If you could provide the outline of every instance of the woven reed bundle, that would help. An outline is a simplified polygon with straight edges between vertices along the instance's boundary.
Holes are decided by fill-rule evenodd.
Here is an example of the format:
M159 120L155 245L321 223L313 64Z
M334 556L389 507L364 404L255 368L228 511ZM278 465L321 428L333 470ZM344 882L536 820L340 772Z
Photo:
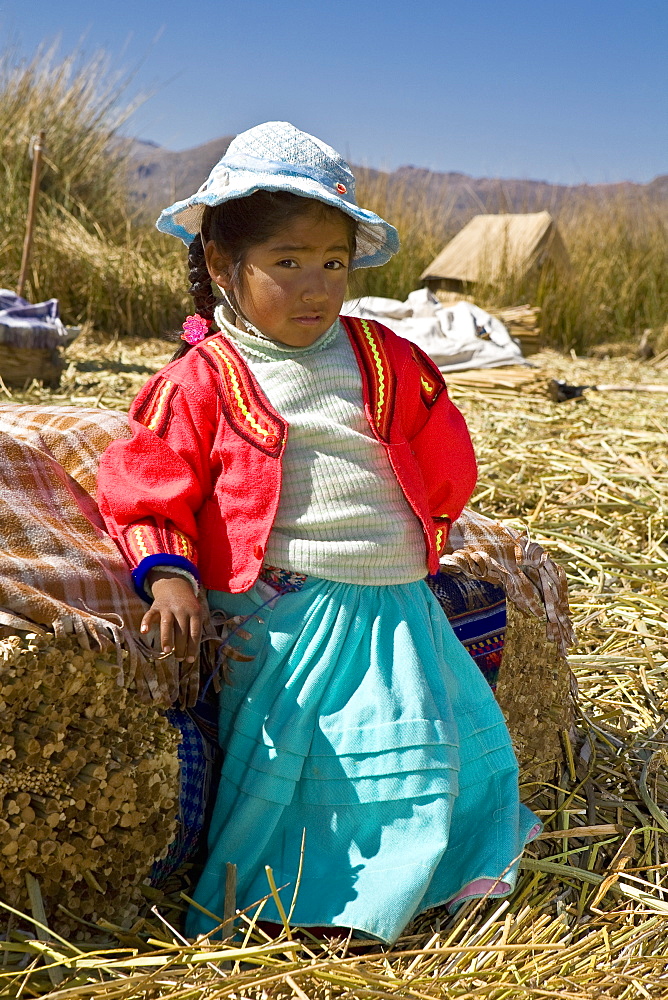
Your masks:
M524 305L500 309L496 313L508 330L511 336L519 340L525 357L536 354L541 348L540 308Z
M25 873L33 874L40 886L50 926L60 932L82 927L61 909L93 922L99 917L124 921L138 912L141 885L155 858L161 855L174 837L178 791L177 733L158 709L140 703L131 691L118 685L118 668L97 651L81 648L76 639L22 633L0 638L0 898L22 911L30 911Z
M571 671L567 661L556 644L547 638L544 621L518 610L511 601L507 601L507 624L502 662L497 689L497 699L505 715L525 782L553 780L558 768L563 765L563 734L571 729L575 715L575 706L571 691Z

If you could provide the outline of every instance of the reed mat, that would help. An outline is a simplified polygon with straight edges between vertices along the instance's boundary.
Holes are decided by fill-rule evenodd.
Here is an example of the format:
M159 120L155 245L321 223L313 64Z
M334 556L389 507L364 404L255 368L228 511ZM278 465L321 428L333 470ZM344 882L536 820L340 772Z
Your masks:
M551 781L524 781L523 796L545 823L544 832L525 852L517 888L510 900L470 903L452 918L443 910L420 916L392 948L351 940L319 941L305 933L292 941L289 930L271 941L243 915L237 917L237 937L223 942L185 942L177 928L184 899L148 891L145 912L129 927L86 925L68 941L18 915L8 940L0 942L0 996L124 1000L132 998L360 998L484 998L488 1000L611 998L665 998L668 994L668 694L668 489L667 394L585 392L584 399L555 404L545 393L455 386L451 393L469 421L481 463L474 508L531 533L567 569L580 645L568 657L578 689L576 726L560 734L563 758ZM160 341L100 341L90 335L68 350L69 367L57 394L34 386L12 399L125 407L150 372L168 360L172 347ZM544 351L533 357L543 375L576 384L657 384L668 380L660 363L574 359Z

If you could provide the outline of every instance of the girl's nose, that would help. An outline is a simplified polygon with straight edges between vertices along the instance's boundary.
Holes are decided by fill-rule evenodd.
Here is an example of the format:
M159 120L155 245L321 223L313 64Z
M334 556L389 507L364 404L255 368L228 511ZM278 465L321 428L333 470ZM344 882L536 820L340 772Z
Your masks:
M308 274L304 283L301 297L304 302L317 302L326 299L329 293L327 281L327 276L323 270L319 268L315 271Z

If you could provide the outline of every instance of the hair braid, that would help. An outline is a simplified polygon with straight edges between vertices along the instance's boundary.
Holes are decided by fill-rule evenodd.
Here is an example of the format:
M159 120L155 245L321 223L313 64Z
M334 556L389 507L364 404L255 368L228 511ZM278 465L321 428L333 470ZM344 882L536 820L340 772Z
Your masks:
M193 298L196 313L206 320L213 321L214 311L217 301L212 289L210 276L207 268L202 237L199 233L189 245L188 256L188 262L190 286L189 293ZM193 346L185 340L181 339L178 347L171 360L177 360L189 352Z
M196 312L205 319L212 321L217 300L213 293L211 285L211 278L207 268L201 234L198 233L189 246L188 259L190 285L189 293L193 298Z

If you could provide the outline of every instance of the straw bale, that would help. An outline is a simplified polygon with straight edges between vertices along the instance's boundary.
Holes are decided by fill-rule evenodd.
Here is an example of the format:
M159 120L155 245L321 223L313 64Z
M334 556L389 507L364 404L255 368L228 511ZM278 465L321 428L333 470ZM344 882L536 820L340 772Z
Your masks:
M548 380L543 373L534 370L520 365L510 365L497 368L474 369L447 373L447 383L450 388L467 388L478 389L482 391L497 390L548 395Z
M72 922L59 907L64 907L77 918L91 921L102 917L122 922L136 916L141 899L140 884L149 872L155 858L165 852L175 833L178 793L177 734L160 711L139 702L132 692L118 685L118 668L98 651L81 648L76 638L13 633L5 628L0 649L0 899L20 909L28 906L27 872L38 881L51 927L71 930Z
M497 699L504 713L525 780L552 780L563 759L562 732L570 730L574 717L574 705L571 695L571 675L567 660L560 652L556 644L547 638L544 621L524 613L507 600L507 624L502 662L497 689Z
M542 345L540 320L541 308L523 305L496 310L496 315L506 327L511 336L520 342L524 357L535 355L539 351Z

